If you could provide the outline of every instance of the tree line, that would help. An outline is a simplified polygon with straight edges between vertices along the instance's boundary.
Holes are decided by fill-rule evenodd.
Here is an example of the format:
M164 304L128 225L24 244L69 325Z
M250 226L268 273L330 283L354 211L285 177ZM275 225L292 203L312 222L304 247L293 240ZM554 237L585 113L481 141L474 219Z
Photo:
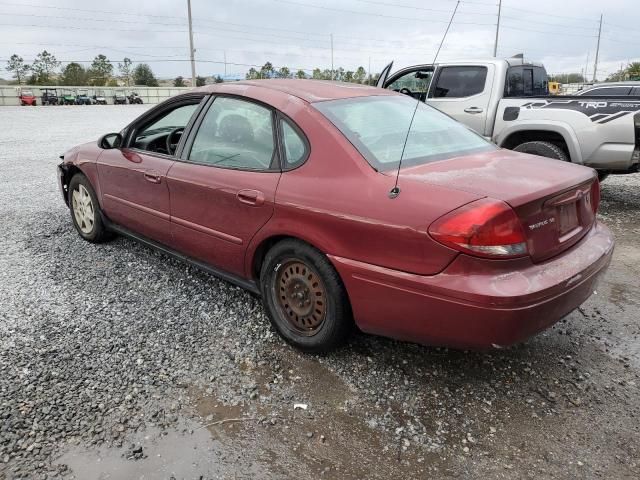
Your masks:
M79 86L119 86L118 79L126 86L137 85L158 86L158 82L152 70L148 64L142 63L133 66L133 62L128 58L124 58L122 62L117 62L118 76L114 76L114 66L108 58L102 54L97 55L92 62L90 67L86 68L78 62L67 63L60 71L61 64L52 53L45 50L37 55L33 63L27 64L19 54L13 54L8 61L5 69L11 73L17 84Z
M631 62L625 67L609 75L604 82L627 81L640 80L640 62ZM554 82L574 84L585 83L589 83L586 77L580 73L570 73L566 74L549 75L549 80Z
M625 67L609 75L605 81L609 82L614 81L640 80L640 62L631 62Z
M289 78L325 80L331 80L364 84L375 84L380 74L373 75L368 74L362 65L355 70L346 70L341 67L332 70L316 68L312 70L310 74L300 68L295 73L285 66L276 69L271 62L266 62L263 66L258 69L251 67L244 77L249 80L257 79L276 78Z

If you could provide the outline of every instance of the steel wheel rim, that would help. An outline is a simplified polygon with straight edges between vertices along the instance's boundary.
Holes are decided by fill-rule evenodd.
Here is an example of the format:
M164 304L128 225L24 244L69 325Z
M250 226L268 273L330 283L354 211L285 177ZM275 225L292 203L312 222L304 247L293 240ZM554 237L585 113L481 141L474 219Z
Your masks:
M327 308L327 297L324 284L316 271L299 259L292 259L281 264L276 273L274 288L274 296L282 316L287 322L290 328L297 333L306 336L313 336L320 330L326 318Z
M94 228L95 218L95 212L91 197L87 189L81 184L79 184L77 189L74 189L72 193L72 204L74 216L79 229L83 234L90 234Z

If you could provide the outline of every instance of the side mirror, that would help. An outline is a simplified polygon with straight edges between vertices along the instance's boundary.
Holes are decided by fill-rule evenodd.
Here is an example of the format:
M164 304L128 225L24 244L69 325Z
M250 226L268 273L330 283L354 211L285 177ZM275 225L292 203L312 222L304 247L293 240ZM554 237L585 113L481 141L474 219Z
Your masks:
M119 133L109 133L102 136L98 141L98 146L103 149L112 149L119 148L122 143L122 135Z

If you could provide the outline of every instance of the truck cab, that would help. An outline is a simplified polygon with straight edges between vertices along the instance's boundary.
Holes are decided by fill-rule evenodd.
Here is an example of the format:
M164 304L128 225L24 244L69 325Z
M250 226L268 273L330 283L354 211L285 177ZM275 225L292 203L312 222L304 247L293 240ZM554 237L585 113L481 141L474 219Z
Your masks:
M601 178L611 173L634 173L640 170L640 97L610 95L550 96L547 72L542 64L525 61L521 55L507 59L495 59L416 65L391 73L393 62L383 69L376 86L403 93L437 108L503 148L589 166L598 170Z
M498 59L431 64L411 66L390 74L393 62L384 69L378 81L378 86L407 94L424 101L470 127L477 132L488 138L492 137L496 114L500 100L506 97L527 97L548 95L548 77L543 64L527 62L519 57L504 60Z

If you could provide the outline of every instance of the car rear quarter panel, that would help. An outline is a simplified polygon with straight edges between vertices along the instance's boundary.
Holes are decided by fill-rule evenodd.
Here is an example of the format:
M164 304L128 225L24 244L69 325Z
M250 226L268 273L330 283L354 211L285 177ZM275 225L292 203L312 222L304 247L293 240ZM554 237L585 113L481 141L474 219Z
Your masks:
M246 262L247 273L251 272L255 251L264 241L276 236L289 236L299 238L328 254L402 271L425 275L435 274L443 270L456 256L456 252L435 242L427 233L427 228L436 218L461 205L477 199L478 195L433 185L403 180L400 185L401 193L396 199L390 199L388 194L395 182L395 176L376 172L336 128L312 106L300 105L293 109L283 109L305 132L311 146L311 154L306 163L297 169L283 173L278 188L274 215L254 238L249 247Z

